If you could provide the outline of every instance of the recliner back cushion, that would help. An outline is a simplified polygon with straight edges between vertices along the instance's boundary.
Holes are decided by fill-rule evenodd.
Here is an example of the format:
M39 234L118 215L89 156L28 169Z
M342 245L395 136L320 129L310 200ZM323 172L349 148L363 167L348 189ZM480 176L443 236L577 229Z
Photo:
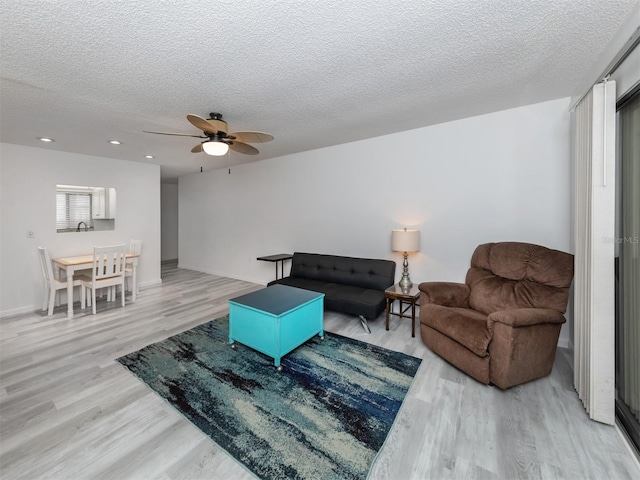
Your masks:
M570 284L573 278L573 255L534 244L515 242L486 243L477 247L471 259L471 267L468 272L466 282L471 288L469 303L470 307L487 315L496 311L512 308L549 308L564 313L567 305Z
M394 284L395 275L395 262L387 260L358 258L330 255L295 252L293 257L290 275L294 277L302 277L315 280L349 285L372 289L383 290Z

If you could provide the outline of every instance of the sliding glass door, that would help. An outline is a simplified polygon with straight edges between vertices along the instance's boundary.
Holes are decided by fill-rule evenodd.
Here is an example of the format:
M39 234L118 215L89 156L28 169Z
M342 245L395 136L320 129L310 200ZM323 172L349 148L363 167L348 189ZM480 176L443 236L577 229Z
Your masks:
M617 212L618 235L616 239L618 255L616 271L618 275L616 321L616 413L618 420L638 450L640 450L640 90L624 99L619 102L619 172L619 192Z

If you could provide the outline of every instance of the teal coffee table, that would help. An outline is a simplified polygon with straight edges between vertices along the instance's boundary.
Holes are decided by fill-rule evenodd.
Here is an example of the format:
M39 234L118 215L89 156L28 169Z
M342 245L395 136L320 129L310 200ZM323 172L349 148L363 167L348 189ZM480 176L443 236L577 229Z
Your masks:
M281 371L280 361L282 357L317 334L324 339L323 320L323 304L324 294L282 285L275 285L241 296L229 300L229 343L235 348L234 342L241 343L273 358L275 366Z

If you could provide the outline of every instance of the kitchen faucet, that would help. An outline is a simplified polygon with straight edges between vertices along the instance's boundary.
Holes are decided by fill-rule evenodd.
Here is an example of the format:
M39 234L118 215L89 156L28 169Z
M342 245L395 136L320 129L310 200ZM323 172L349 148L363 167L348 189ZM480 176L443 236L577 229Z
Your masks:
M80 228L81 225L84 224L84 231L88 231L88 227L86 223L83 221L82 221L78 223L77 227L76 232L80 232L81 231Z

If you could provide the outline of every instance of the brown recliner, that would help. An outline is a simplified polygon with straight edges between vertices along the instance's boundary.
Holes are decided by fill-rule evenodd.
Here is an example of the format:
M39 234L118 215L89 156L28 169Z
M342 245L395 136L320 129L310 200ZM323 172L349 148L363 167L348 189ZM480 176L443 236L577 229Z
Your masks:
M458 368L482 383L495 385L504 389L548 375L552 370L557 344L567 305L570 287L573 277L573 255L533 244L514 242L487 243L478 246L473 254L464 284L447 282L425 282L420 284L420 327L422 340L430 349Z

